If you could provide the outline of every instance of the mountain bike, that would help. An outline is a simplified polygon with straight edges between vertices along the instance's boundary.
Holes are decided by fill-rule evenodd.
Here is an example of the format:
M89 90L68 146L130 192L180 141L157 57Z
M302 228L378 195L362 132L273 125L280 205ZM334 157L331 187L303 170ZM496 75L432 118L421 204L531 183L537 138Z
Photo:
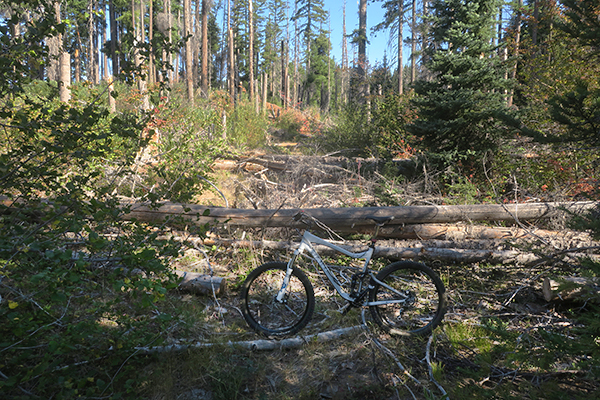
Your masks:
M375 323L388 333L398 335L423 335L431 332L443 319L446 309L446 294L444 285L439 276L430 268L423 264L411 261L400 261L391 263L377 272L369 268L380 228L391 221L393 217L369 217L375 224L374 232L365 251L353 252L310 232L313 223L319 221L304 212L299 212L293 219L306 223L309 227L304 232L299 246L288 262L268 262L251 271L241 287L242 313L248 325L257 332L269 337L275 337L295 334L305 327L312 318L315 307L315 294L311 281L298 265L299 257L306 257L320 268L338 294L347 302L342 312L354 307L368 307ZM330 265L326 264L316 250L314 244L325 246L353 259L361 260L362 265L349 279L349 284L342 284Z

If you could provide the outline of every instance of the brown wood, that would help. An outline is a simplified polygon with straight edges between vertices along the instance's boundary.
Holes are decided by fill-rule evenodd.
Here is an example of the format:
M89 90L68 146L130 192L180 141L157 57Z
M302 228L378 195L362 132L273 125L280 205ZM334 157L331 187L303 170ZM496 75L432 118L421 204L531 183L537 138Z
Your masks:
M401 231L405 224L449 223L463 221L520 221L547 218L561 214L564 208L577 214L597 207L598 202L572 202L565 203L492 204L474 205L442 206L371 207L350 208L329 208L309 209L303 210L338 232L357 232L363 230L372 230L374 225L368 218L374 216L394 216L394 220L387 225L388 230L392 229L392 233ZM300 210L296 209L264 210L260 209L236 209L204 206L200 205L187 205L165 202L158 208L153 208L146 204L134 203L123 203L132 209L122 217L127 220L136 219L141 221L154 222L180 218L187 223L204 224L223 224L231 226L260 227L305 227L305 225L294 221L293 216Z

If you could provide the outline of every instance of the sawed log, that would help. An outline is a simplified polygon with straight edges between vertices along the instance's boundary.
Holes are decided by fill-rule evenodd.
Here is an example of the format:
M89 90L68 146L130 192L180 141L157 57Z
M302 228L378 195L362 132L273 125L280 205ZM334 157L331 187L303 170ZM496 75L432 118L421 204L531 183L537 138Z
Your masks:
M220 295L226 290L226 279L222 277L216 277L204 274L176 270L174 273L183 279L179 283L179 289L192 293L206 295L213 295L211 294Z
M554 279L546 277L543 282L542 287L544 298L547 302L555 301L569 301L569 300L585 302L595 298L596 302L600 302L600 283L598 279L582 277L562 277Z

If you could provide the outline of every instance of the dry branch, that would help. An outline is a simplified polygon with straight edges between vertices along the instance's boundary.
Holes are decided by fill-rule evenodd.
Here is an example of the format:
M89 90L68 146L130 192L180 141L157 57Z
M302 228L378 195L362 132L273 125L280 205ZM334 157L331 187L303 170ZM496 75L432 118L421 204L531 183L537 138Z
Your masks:
M353 334L365 328L361 325L346 328L342 328L331 331L310 335L278 340L273 340L261 339L249 341L232 342L224 343L228 345L240 347L255 351L268 351L277 350L298 348L312 341L316 341L320 343L328 342L349 335ZM199 342L189 344L176 344L163 346L149 347L142 347L135 349L145 353L156 353L181 351L196 348L212 347L216 343Z

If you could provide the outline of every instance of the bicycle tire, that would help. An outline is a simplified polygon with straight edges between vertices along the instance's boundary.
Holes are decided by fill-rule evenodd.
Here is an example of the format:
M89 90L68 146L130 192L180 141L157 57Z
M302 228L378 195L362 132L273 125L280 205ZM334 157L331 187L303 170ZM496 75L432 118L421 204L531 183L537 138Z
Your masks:
M439 276L430 268L420 263L409 261L400 261L388 265L376 275L376 279L397 290L400 294L394 292L372 280L371 281L372 288L369 294L370 302L390 300L405 300L405 302L382 305L370 306L370 311L375 322L387 332L399 335L424 335L430 333L442 320L446 311L447 298L445 288Z
M314 290L308 278L304 272L296 268L293 269L287 293L283 303L277 302L276 297L281 287L287 268L287 264L282 262L270 262L262 265L253 270L246 278L241 289L242 314L248 325L257 332L269 336L282 336L296 333L306 326L312 316L315 306Z

